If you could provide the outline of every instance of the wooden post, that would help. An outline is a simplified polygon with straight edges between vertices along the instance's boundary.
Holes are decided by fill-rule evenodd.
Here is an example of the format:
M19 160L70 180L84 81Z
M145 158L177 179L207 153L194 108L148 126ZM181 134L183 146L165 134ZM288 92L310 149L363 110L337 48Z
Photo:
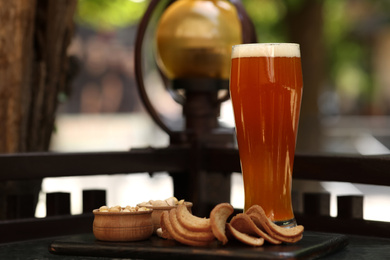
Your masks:
M352 196L338 196L337 199L337 211L338 209L337 217L339 218L352 219L363 219L363 196L359 195L353 195L355 196L350 195Z
M71 204L70 195L72 194L65 192L55 192L51 193L47 193L46 196L46 216L69 215L71 214Z
M106 190L83 190L83 213L90 213L95 209L97 209L102 206L106 205Z
M309 216L330 216L330 194L328 193L305 193L304 196L304 214L308 215Z

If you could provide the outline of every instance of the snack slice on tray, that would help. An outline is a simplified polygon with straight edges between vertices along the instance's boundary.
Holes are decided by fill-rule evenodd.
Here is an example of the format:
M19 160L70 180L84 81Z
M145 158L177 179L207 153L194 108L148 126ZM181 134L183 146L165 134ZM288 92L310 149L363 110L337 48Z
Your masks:
M255 237L239 231L232 226L231 224L226 224L227 228L233 237L240 241L240 242L244 243L248 245L255 246L262 246L264 243L264 238L260 237Z
M263 238L270 243L275 244L281 244L281 241L274 238L259 228L253 221L250 217L250 216L244 213L240 213L233 217L231 221L230 220L230 225L237 230L243 233L245 233L251 236L258 236Z
M180 243L192 246L208 246L213 243L216 239L224 245L228 242L228 236L248 245L255 246L262 246L265 240L271 244L294 243L302 239L304 227L300 225L292 228L286 228L280 227L273 223L266 215L263 209L259 206L255 205L250 208L244 213L240 213L233 217L228 224L227 220L234 211L233 207L228 203L220 203L214 207L210 214L210 218L202 218L195 216L183 205L181 205L168 211L164 211L161 216L160 223L161 229L159 232L160 237L167 239L173 239Z
M177 217L179 222L186 228L195 231L210 231L211 233L211 228L210 219L208 218L201 218L191 214L185 205L178 205L177 210Z
M169 215L170 224L171 224L175 233L186 239L197 241L210 242L214 240L215 240L214 234L210 231L200 231L188 229L183 226L178 220L177 214L177 210L174 208L170 210Z
M197 241L185 238L176 232L175 231L170 221L170 213L166 211L164 211L161 216L162 227L163 226L169 232L170 236L172 236L174 240L183 244L191 246L206 246L210 244L210 242L201 241Z
M216 238L224 245L228 242L228 239L226 235L226 225L228 217L234 212L234 208L228 203L221 203L214 207L210 214L211 229Z
M290 243L294 243L302 239L304 228L301 224L297 226L292 228L285 228L278 226L271 221L266 215L263 209L258 205L253 205L247 210L245 214L247 214L259 228L265 231L272 237L283 242Z

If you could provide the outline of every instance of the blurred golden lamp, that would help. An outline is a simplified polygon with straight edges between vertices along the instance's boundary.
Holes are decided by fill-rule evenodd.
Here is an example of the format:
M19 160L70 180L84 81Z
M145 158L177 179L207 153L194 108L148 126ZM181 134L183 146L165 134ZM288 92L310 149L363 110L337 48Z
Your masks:
M156 38L157 46L157 62L161 70L169 79L197 77L228 79L230 70L230 55L232 45L238 44L242 42L242 35L241 24L235 6L228 1L224 0L180 0L171 4L162 15L157 28Z

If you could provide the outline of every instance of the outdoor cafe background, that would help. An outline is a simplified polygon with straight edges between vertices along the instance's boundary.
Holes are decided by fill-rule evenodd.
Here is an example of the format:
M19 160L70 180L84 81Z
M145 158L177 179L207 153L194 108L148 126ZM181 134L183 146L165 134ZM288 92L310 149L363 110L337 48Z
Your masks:
M294 40L294 33L300 33L300 24L308 25L304 35L312 45L302 50L302 59L305 60L305 54L315 56L317 61L309 70L303 71L305 83L304 99L310 100L310 112L304 111L298 137L297 152L353 154L388 154L390 147L390 51L390 5L387 0L324 0L320 1L304 0L241 0L255 25L259 42L284 42ZM65 152L90 151L124 151L133 148L150 146L155 147L166 146L169 142L167 135L157 127L144 110L135 87L134 68L134 40L139 20L143 14L149 1L135 0L100 1L80 0L75 18L77 27L68 53L76 57L80 66L69 96L64 95L56 120L56 130L53 135L50 150ZM81 190L89 188L107 189L107 204L133 205L144 200L168 198L173 195L172 181L166 173L128 175L124 173L116 176L104 176L47 178L43 180L36 216L45 217L45 193L55 191L71 192L72 214L81 213ZM296 181L293 188L303 191L328 191L332 194L331 215L336 215L335 199L338 194L364 194L364 219L390 221L390 188L346 183L307 182L303 183ZM153 70L146 79L147 84L156 85L155 96L161 101L159 109L173 119L182 115L181 106L173 101L164 88L157 72ZM236 207L243 207L243 193L241 175L233 173L231 203ZM220 121L227 126L234 127L231 105L228 100L222 106Z

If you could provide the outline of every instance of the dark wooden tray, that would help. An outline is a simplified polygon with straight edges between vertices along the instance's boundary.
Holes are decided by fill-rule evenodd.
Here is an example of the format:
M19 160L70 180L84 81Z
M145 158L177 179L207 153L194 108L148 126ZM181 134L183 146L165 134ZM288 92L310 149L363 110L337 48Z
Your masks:
M83 234L56 240L51 243L49 247L50 252L56 254L84 256L91 256L123 258L148 259L158 259L162 258L177 259L217 259L314 259L340 250L348 244L348 240L345 235L325 233L310 232L305 231L303 239L295 244L274 245L266 244L261 247L251 247L235 241L230 241L225 247L217 243L207 247L191 247L180 244L174 241L164 240L154 236L147 240L134 242L105 242L96 240L92 234Z

